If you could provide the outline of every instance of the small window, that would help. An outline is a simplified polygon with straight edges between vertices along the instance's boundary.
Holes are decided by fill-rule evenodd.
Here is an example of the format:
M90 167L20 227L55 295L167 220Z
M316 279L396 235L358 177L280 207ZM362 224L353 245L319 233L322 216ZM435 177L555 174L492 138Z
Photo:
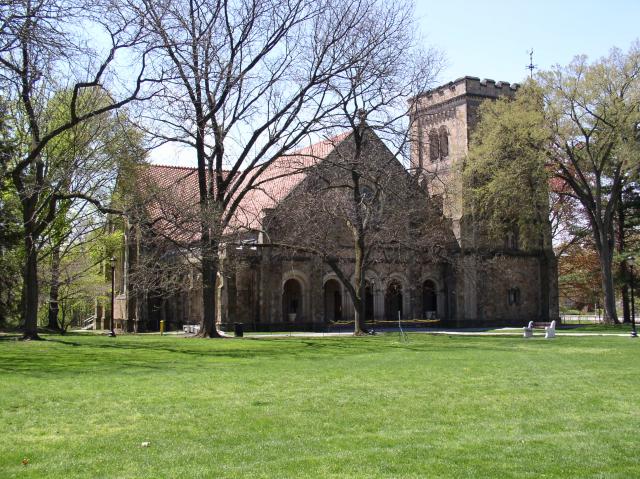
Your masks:
M519 246L518 243L518 235L517 231L512 230L507 232L505 240L505 245L507 249L512 250L517 250Z
M510 288L508 291L508 304L511 306L520 304L520 292L519 288Z
M444 160L444 159L448 157L449 153L448 133L446 127L441 126L439 130L439 147L440 159Z
M429 142L430 162L436 162L440 157L439 140L439 136L437 130L431 130L429 133Z

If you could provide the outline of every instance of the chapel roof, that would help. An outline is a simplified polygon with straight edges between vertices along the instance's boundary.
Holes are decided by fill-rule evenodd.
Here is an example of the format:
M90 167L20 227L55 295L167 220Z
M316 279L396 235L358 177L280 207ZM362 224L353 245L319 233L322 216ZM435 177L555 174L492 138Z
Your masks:
M327 157L339 144L349 136L351 132L344 132L278 158L273 162L253 180L253 186L241 200L235 215L233 227L251 230L259 230L262 226L262 220L266 211L275 207L292 192L295 187L301 183L306 176L308 169ZM248 183L254 175L248 174L246 182ZM244 187L238 189L242 191Z
M265 212L278 205L306 176L307 169L328 156L352 132L348 131L284 155L277 158L263 170L261 164L250 170L236 172L236 179L243 183L232 196L232 202L247 189L246 185L253 184L239 200L235 214L230 223L230 230L237 231L261 230ZM140 167L137 173L135 185L138 201L142 201L146 213L156 230L176 241L185 242L195 242L199 237L199 216L198 211L199 193L197 168L154 164L145 164ZM225 171L225 177L230 173Z

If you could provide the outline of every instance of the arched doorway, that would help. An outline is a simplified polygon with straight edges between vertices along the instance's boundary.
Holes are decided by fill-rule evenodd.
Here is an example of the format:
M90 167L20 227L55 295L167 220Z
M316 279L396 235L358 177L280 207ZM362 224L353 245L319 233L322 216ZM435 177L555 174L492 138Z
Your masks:
M302 285L298 280L291 278L284 283L282 300L283 320L291 322L300 320L303 309L302 308Z
M422 286L423 310L423 316L428 319L437 318L437 291L436 284L431 280L425 280Z
M392 280L388 285L385 294L385 318L388 320L397 320L399 311L402 317L402 302L403 304L402 285L396 280Z
M332 322L342 320L342 296L340 283L334 279L329 279L324 286L324 298L325 322Z

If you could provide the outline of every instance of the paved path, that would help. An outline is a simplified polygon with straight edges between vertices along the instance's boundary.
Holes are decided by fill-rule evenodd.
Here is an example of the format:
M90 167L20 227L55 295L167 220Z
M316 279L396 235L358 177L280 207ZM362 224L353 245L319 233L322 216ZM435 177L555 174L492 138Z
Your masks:
M428 332L431 334L437 334L469 336L523 336L522 330L518 331L491 331L487 332L459 331L440 331ZM556 337L561 336L586 337L587 336L609 336L630 337L630 333L610 333L588 332L578 333L556 330ZM540 330L536 335L535 331L533 337L544 337L544 331Z
M501 336L522 337L523 333L521 328L505 328L498 330L491 331L469 330L442 330L420 331L410 330L405 332L425 334L461 336ZM260 339L293 337L314 338L328 337L353 336L353 332L327 332L323 333L305 332L294 332L288 333L267 333L259 334L247 333L243 337ZM570 331L556 330L556 337L568 336L573 337L603 336L626 337L630 337L630 333L571 332ZM540 330L534 333L534 337L544 337L544 331ZM398 333L398 330L385 331L385 333Z

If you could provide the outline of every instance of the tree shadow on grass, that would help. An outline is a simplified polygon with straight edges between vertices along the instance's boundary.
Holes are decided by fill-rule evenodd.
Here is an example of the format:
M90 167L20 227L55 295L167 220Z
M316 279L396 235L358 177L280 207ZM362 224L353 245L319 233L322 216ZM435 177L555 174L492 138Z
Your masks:
M4 334L0 335L0 341L16 341L20 340L21 336L22 335L13 335Z
M477 338L446 336L429 336L409 335L409 342L405 343L390 336L378 336L362 338L281 338L269 340L253 339L222 341L204 339L168 338L157 338L122 336L115 338L100 336L48 336L48 341L40 343L37 352L25 354L26 350L20 347L0 349L0 371L28 373L40 377L55 374L98 374L106 372L110 374L140 371L180 370L184 371L205 370L209 368L236 366L239 362L246 365L281 360L308 360L357 356L393 354L405 352L426 353L451 357L452 353L475 351L478 356L489 351L519 353L525 344L508 337ZM530 348L534 345L527 341L526 348Z

